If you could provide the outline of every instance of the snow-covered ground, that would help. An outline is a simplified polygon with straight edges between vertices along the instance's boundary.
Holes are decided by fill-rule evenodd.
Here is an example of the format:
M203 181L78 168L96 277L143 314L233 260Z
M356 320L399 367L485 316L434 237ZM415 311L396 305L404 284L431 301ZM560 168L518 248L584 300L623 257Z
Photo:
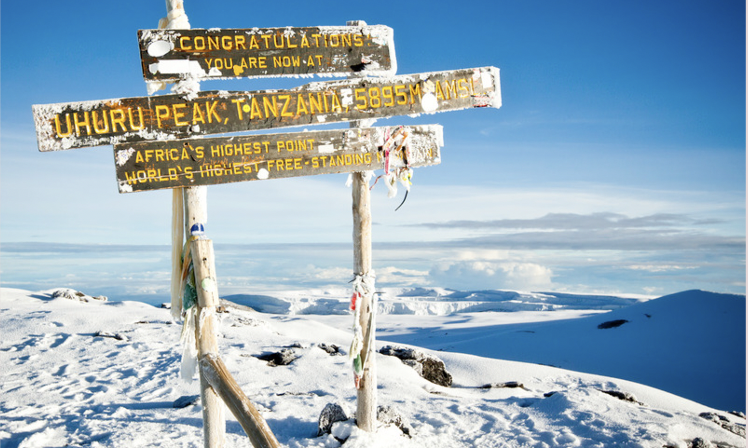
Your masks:
M377 345L401 344L420 347L443 360L454 381L450 388L431 384L396 358L378 354L378 401L395 409L411 429L409 438L393 426L381 426L376 434L360 433L350 421L334 425L334 435L352 434L343 447L543 447L566 446L601 447L690 447L698 437L709 446L745 447L745 418L726 411L745 411L745 297L694 291L653 299L491 291L459 292L435 289L386 289L380 294ZM172 321L168 310L137 302L78 301L51 297L51 291L32 292L7 288L0 290L0 444L3 448L81 446L101 447L202 446L200 404L176 409L172 404L181 397L198 395L198 382L180 381L180 325ZM228 313L222 313L220 349L224 362L285 447L340 447L333 435L316 436L318 416L328 402L354 410L356 393L347 357L330 355L319 346L335 344L346 352L351 339L346 290L309 291L262 296L231 296L232 300L265 313L228 306ZM297 358L290 365L273 367L253 356L293 346ZM227 412L227 446L251 446L236 420ZM625 401L610 394L619 392L631 395L636 401ZM481 388L485 384L522 386Z

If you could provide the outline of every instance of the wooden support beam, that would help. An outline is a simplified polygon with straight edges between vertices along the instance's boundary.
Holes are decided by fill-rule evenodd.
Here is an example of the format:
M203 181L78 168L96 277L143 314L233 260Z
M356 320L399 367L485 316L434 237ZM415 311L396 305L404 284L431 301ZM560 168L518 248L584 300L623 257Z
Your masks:
M218 355L218 350L216 331L217 324L216 309L219 304L212 241L205 239L191 241L191 250L193 262L198 300L195 323L196 339L198 347L198 360L207 354ZM225 422L224 407L220 398L210 386L202 370L200 370L200 378L201 396L203 408L204 442L204 448L217 448L225 446Z
M376 365L374 341L376 309L373 302L374 290L369 294L362 294L359 306L359 323L363 336L363 345L361 353L362 365L362 372L357 393L357 406L356 417L357 427L368 432L376 432L377 427L376 413L377 409L377 384ZM368 280L373 278L372 265L372 225L369 177L367 172L353 172L352 177L352 194L354 274L364 279ZM376 117L363 120L357 120L350 123L350 128L370 127L375 123ZM366 22L362 20L347 21L348 26L365 26ZM351 77L360 78L362 73Z
M201 357L199 361L201 378L206 378L213 390L221 397L228 408L236 418L248 436L254 448L279 448L280 445L264 419L238 385L219 356L215 354L210 353Z
M362 353L363 365L363 370L357 395L357 410L356 414L357 426L361 429L368 432L375 432L377 422L376 417L377 401L376 388L377 384L374 340L376 307L374 307L373 294L366 294L362 295L360 306L360 318L359 322L364 336ZM352 191L354 265L354 274L363 277L370 274L372 269L371 232L371 206L369 185L367 173L357 172L352 174L353 179Z

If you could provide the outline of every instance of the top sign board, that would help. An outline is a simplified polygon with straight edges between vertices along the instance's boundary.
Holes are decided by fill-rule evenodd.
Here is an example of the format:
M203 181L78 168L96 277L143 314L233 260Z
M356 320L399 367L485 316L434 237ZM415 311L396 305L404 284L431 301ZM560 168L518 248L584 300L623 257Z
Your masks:
M185 78L212 79L275 76L291 76L321 74L331 76L345 76L358 72L371 76L386 76L396 74L396 65L392 28L380 25L367 26L284 28L155 30L139 30L138 34L144 79L155 81L173 81Z

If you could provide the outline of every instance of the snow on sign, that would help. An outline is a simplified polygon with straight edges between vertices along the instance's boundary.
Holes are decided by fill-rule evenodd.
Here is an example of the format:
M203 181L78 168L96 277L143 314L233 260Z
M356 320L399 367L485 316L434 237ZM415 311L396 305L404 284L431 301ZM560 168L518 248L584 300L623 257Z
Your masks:
M396 74L396 64L392 29L384 25L331 27L227 29L139 30L138 35L143 73L145 80L174 81L185 78L210 79L273 76L291 76L316 74L344 76L357 72L371 76L386 76Z
M363 128L292 133L192 139L118 144L114 145L114 156L120 193L223 183L383 169L388 173L403 168L440 164L440 148L443 144L442 129L440 125Z
M379 78L360 78L312 83L288 90L240 91L205 91L186 98L175 94L158 96L40 105L33 105L39 151L50 151L149 140L170 140L201 135L318 124L457 110L480 107L501 107L499 68L484 67Z

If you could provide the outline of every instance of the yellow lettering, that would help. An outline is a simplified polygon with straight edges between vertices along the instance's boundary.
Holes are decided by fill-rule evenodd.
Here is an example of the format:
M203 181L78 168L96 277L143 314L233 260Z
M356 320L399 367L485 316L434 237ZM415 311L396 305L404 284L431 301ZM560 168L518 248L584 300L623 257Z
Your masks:
M203 112L202 112L199 104L194 102L193 106L192 123L194 124L198 122L205 124L205 120Z
M209 36L207 37L208 41L208 50L218 50L220 49L219 40L219 36Z
M125 172L125 175L127 183L130 185L137 183L137 177L135 172Z
M380 108L382 104L380 92L379 88L375 86L376 87L370 87L368 90L369 102L372 108Z
M121 126L120 127L122 132L126 132L127 130L125 123L126 118L123 110L119 109L114 109L110 111L111 116L111 120L112 132L117 132L117 125ZM114 116L117 115L117 117Z
M69 137L73 133L71 124L70 115L66 114L67 133L63 133L61 130L59 115L55 115L55 122L56 132L57 138L62 138Z
M239 120L243 120L243 115L242 108L241 104L245 102L245 98L241 98L239 99L231 99L231 102L236 104L237 108L237 112Z
M187 108L187 104L175 104L172 105L174 121L176 125L181 126L185 126L191 124L186 121L181 121L180 119L186 116L186 113L181 110Z
M293 114L292 114L287 110L290 105L290 95L278 95L278 99L284 100L285 98L285 102L283 105L281 112L281 117L293 117Z
M464 79L459 79L457 82L457 89L459 93L458 94L459 98L466 98L470 96L468 89L464 84L468 82Z
M253 96L251 99L251 106L250 119L254 119L257 118L262 119L263 117L262 112L257 101L256 97Z
M265 95L263 98L263 105L265 116L269 118L271 114L275 117L278 117L277 104L277 98L274 96L270 97ZM272 98L272 104L271 100Z
M107 132L109 132L109 123L107 117L106 111L102 112L102 121L104 125L104 129L100 129L98 125L99 121L96 115L97 111L91 111L92 120L93 122L93 126L95 133L100 134Z
M170 110L168 106L166 105L157 105L155 106L155 110L157 121L157 126L162 129L162 120L168 118L170 114Z
M316 95L316 99L314 93L310 93L308 99L309 97L310 109L310 113L313 114L315 113L315 105L319 113L323 113L323 111L320 96L322 93L317 92Z
M73 117L74 125L76 130L76 134L80 136L81 135L81 125L85 125L86 130L88 135L92 134L91 133L91 129L89 113L90 112L86 111L82 113L85 119L82 123L78 119L78 113L74 113Z
M336 108L342 113L343 109L339 98L335 92L333 92L331 100L331 112L335 112Z
M179 44L181 49L187 50L191 50L192 46L185 43L185 42L189 42L191 38L188 36L181 36L179 40Z
M301 115L303 110L304 115L309 113L305 102L302 94L298 94L297 97L296 111L296 115L297 117Z
M356 88L354 97L357 102L356 106L359 110L363 110L367 109L368 105L367 99L365 95L363 94L366 92L366 88L361 87L363 88ZM362 104L358 104L358 101L362 101Z
M250 41L250 49L260 49L259 42L257 39L257 36L253 35L252 34Z
M441 82L437 81L435 83L436 97L439 99L444 100L446 99L443 93L441 85Z
M246 50L246 36L242 35L236 35L235 38L235 45L237 50L240 49Z
M208 104L207 103L207 108L208 122L211 123L213 122L212 117L215 116L216 121L221 124L221 118L217 113L215 110L218 104L218 100L215 100Z
M457 91L456 80L452 80L450 81L444 81L444 87L445 99L457 98Z
M393 91L393 87L391 86L385 86L381 88L382 96L384 99L383 106L388 107L394 106L395 103Z
M398 105L406 105L408 101L407 92L407 87L404 85L396 85L395 87L395 91L396 101Z
M418 96L419 100L420 99L421 95L421 92L420 83L414 83L416 84L411 84L409 85L410 97L410 104L414 104L415 102L415 98L413 97Z
M140 120L140 122L139 126L136 126L134 122L133 115L133 110L129 108L128 109L128 110L130 129L135 131L138 130L142 130L144 127L144 122L142 108L138 106L138 112Z

